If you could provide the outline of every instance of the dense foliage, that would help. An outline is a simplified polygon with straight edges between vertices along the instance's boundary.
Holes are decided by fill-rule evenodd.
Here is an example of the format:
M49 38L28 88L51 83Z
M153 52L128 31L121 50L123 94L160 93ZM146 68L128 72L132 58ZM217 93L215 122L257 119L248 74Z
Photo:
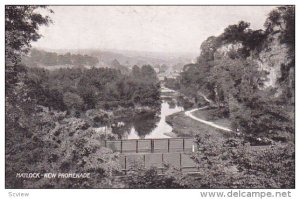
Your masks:
M5 8L5 54L6 66L12 66L17 62L21 60L21 56L29 50L31 46L31 41L36 41L42 36L38 32L39 26L44 25L48 25L51 21L48 15L44 16L36 11L39 9L46 9L50 12L54 12L53 11L44 6L17 6L7 5Z
M198 145L198 152L194 154L194 158L202 172L194 183L194 187L211 188L291 188L295 188L295 155L294 146L292 143L286 144L281 144L277 146L257 146L255 147L245 144L240 137L230 138L221 143L208 136L204 137L199 136L195 138Z
M124 75L115 69L103 68L98 68L84 69L76 68L70 69L70 68L51 71L38 68L32 68L28 69L28 75L31 86L36 88L36 93L35 97L39 99L38 104L58 110L79 111L84 111L90 109L98 108L110 110L120 107L157 106L160 100L159 93L159 86L154 69L150 66L145 65L141 69L137 67L136 70L140 73L136 74L134 70L130 75Z
M5 48L5 59L6 63L5 68L5 81L5 109L6 107L5 116L5 126L6 132L5 136L6 178L6 187L14 188L23 187L22 181L16 178L16 173L21 172L30 172L36 167L39 161L39 156L43 156L45 152L42 146L46 145L38 134L39 134L39 118L35 115L36 99L29 95L31 93L35 90L28 85L28 78L26 68L20 64L21 56L29 50L31 41L36 41L41 35L37 32L40 25L47 25L50 21L49 17L40 14L35 10L46 7L32 6L5 6L5 23L6 27L5 34L5 39L6 43Z
M126 185L125 187L129 188L133 188L152 189L150 188L162 189L187 188L191 187L191 185L192 181L191 181L189 176L183 175L177 168L177 170L173 168L165 168L168 170L164 172L164 175L161 175L158 169L154 167L147 169L143 168L141 165L137 165L135 169L131 170L126 174L127 176L124 181Z

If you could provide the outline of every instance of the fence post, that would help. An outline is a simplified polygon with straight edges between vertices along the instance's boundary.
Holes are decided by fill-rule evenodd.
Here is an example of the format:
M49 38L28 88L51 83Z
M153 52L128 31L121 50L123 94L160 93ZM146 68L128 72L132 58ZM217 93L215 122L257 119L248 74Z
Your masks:
M151 139L151 153L155 152L154 151L154 141L155 140Z
M153 152L154 154L155 146L155 140L153 138Z
M180 152L179 156L180 155L179 157L180 163L179 162L180 166L180 171L182 171L182 156Z
M125 175L127 172L127 156L123 156L125 157Z
M121 149L120 149L122 154L123 151L122 148L123 147L123 143L121 139Z
M105 140L105 147L107 147L107 140Z
M145 153L143 157L144 161L144 168L146 168L146 163L145 165L146 161L145 155L146 157Z
M183 152L185 149L185 139L183 137Z
M136 153L138 153L138 140L136 140Z
M162 162L162 166L161 164L162 168L162 173L163 175L165 170L164 161L164 154L162 152L162 158L161 156Z
M170 139L168 139L168 152L170 152Z

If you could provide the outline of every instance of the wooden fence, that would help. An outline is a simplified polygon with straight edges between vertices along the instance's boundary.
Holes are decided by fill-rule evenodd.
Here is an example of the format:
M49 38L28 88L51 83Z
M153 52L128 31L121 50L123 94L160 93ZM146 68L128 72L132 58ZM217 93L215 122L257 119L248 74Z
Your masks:
M167 167L167 165L169 165L183 172L189 173L190 172L197 172L199 171L197 166L195 162L191 159L191 154L183 153L151 153L149 154L123 154L120 159L121 163L122 169L125 173L129 170L135 170L137 167L137 165L147 168L156 167L154 168L158 169L162 174L164 171Z
M126 139L120 140L105 140L105 147L111 148L114 152L127 153L160 153L181 152L191 152L195 150L195 146L194 139L192 138L162 138L160 139L134 139L124 140Z

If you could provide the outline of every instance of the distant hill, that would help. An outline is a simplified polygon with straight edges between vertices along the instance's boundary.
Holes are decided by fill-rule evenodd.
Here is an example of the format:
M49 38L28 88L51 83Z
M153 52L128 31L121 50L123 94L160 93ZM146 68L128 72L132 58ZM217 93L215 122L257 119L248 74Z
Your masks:
M32 49L28 56L23 57L23 62L28 65L38 67L44 67L50 69L54 69L64 67L76 67L81 66L89 68L90 67L106 67L119 69L123 73L127 73L135 65L140 66L145 65L149 65L153 66L158 73L166 71L181 71L183 67L186 63L191 63L196 58L196 54L182 53L173 53L151 52L134 51L110 50L84 49L80 49L76 50L72 49L53 50L49 49L45 50L39 49Z
M95 57L89 55L83 54L72 54L69 52L62 54L61 54L54 52L48 52L43 50L33 49L32 49L27 56L23 56L22 59L22 63L30 67L41 67L49 69L63 68L68 67L86 67L88 68L97 66L99 62L99 60Z
M46 51L61 53L66 53L68 52L76 54L84 54L99 58L98 59L100 65L109 65L114 59L118 60L120 64L128 67L132 67L134 65L145 65L149 64L154 66L159 65L165 64L171 66L176 65L180 63L184 64L193 62L198 55L197 53L180 53L158 52L137 51L121 50L113 50L115 49L110 50L88 49L76 49L78 50L71 49L67 49L53 50L49 49Z

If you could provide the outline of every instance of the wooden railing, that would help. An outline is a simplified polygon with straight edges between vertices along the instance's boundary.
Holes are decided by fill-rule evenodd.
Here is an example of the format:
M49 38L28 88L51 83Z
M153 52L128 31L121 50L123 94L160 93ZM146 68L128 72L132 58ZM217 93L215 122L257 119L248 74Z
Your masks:
M160 139L145 139L113 140L105 140L104 143L105 147L111 148L113 151L123 153L161 153L178 152L193 151L195 148L194 138L162 138Z

